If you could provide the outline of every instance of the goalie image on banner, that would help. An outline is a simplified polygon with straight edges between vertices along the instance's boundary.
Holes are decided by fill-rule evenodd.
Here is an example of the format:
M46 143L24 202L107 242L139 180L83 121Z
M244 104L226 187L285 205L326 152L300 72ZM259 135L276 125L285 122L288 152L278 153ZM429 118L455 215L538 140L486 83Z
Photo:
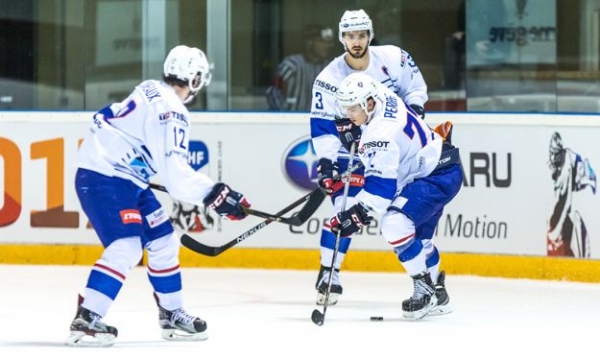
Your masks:
M214 225L214 220L208 210L208 208L182 202L173 199L173 208L169 219L175 228L184 232L200 232L212 229ZM188 154L188 162L195 171L199 171L209 163L209 153L208 148L204 142L198 141L190 140Z
M595 173L588 159L583 157L569 148L564 147L561 136L558 132L554 132L551 137L549 149L549 159L548 163L554 183L554 205L548 222L547 241L547 255L583 258L591 258L590 243L590 238L584 221L579 211L572 205L573 193L589 188L595 196L597 181Z

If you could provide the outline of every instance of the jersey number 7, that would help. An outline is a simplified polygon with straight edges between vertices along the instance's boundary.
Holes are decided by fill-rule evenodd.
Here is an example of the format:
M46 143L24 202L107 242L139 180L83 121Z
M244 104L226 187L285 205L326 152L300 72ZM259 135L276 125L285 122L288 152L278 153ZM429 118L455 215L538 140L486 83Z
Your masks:
M410 109L407 113L407 119L405 127L403 129L404 133L412 140L417 132L422 146L423 147L428 143L428 139L425 131L422 125L422 120L418 119L416 115L411 113Z

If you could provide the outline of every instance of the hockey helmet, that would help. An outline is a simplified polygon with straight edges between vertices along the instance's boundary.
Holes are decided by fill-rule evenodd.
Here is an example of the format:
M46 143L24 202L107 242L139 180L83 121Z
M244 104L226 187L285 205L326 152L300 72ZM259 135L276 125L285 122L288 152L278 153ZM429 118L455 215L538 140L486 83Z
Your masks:
M163 70L164 76L178 79L187 83L190 89L190 95L183 103L189 102L200 90L204 86L209 86L211 78L210 66L204 52L197 48L183 45L178 45L170 51L165 60ZM195 80L198 74L200 80Z
M365 30L369 31L369 42L371 42L374 37L373 23L368 14L362 9L358 10L349 10L345 11L339 23L339 41L345 46L343 39L344 32Z

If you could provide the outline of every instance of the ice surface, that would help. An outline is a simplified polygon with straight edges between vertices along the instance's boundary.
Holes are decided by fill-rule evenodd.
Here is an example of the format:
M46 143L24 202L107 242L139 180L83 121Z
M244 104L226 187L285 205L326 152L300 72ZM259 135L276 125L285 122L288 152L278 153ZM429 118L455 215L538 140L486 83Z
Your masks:
M415 322L403 320L399 304L412 293L412 283L406 274L341 272L344 293L338 305L329 307L323 327L315 326L310 319L311 311L323 308L316 305L314 285L318 271L241 270L183 268L185 309L201 317L208 322L209 339L203 342L168 342L161 339L157 319L157 312L144 268L138 267L131 273L105 321L120 330L116 344L110 348L71 348L63 345L76 307L77 294L84 286L90 266L22 266L0 265L0 359L142 360L147 359L183 360L192 359L345 359L478 359L600 359L600 284L520 280L448 275L446 281L454 312L448 315L428 318ZM384 322L371 322L370 316L383 316Z

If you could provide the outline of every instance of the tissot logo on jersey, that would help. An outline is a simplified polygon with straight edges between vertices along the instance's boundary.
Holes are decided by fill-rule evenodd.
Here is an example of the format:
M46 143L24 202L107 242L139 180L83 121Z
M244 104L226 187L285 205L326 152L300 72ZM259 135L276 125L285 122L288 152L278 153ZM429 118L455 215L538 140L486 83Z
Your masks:
M135 209L126 209L120 211L120 216L122 220L123 224L128 224L135 223L142 224L142 217L139 211Z
M330 91L334 93L337 92L337 87L318 79L316 79L315 82L316 85L328 91Z
M187 117L183 114L173 111L163 113L159 114L159 119L160 121L169 120L179 120L187 124L188 122Z
M359 154L362 154L370 149L375 148L386 150L390 142L388 141L372 141L362 144L362 145L359 150Z

